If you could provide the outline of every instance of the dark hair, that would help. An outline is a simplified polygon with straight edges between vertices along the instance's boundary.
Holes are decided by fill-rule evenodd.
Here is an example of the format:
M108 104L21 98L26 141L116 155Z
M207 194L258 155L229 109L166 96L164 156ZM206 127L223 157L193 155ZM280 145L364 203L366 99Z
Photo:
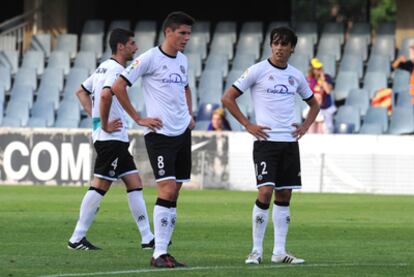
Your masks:
M297 36L293 30L287 27L278 27L273 29L272 30L270 36L270 44L271 46L274 41L279 41L283 44L287 44L290 43L292 47L295 47L297 43Z
M120 43L125 45L128 41L130 37L134 37L134 33L131 31L123 29L117 28L115 29L113 29L110 35L109 44L112 51L112 54L115 54L117 51L117 44Z
M166 28L170 27L174 30L175 30L181 25L187 25L191 26L195 23L195 19L189 15L181 11L176 11L169 14L164 21L162 27L163 32L165 33Z

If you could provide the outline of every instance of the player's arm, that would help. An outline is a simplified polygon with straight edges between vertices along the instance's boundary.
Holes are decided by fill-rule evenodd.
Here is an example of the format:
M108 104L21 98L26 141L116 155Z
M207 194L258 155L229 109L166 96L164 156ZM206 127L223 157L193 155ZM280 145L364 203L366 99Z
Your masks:
M405 63L407 60L407 58L403 55L399 56L392 64L393 65L391 65L394 70L398 68L401 63Z
M105 132L110 133L118 131L122 128L122 119L118 118L110 122L108 122L109 114L112 102L112 93L110 87L106 87L102 90L100 100L100 108L99 106L100 111L101 127Z
M229 110L230 112L238 121L241 124L245 127L247 131L260 140L260 139L267 140L268 134L263 130L270 128L253 124L251 123L241 111L235 99L242 94L233 86L227 89L221 99L223 106Z
M191 117L191 121L188 127L191 129L193 129L195 127L195 123L194 119L192 115L192 101L191 88L188 86L186 86L185 89L185 95L188 108L189 113Z
M141 126L145 126L153 130L158 129L162 127L162 123L160 119L156 118L141 118L139 114L137 113L130 100L128 96L126 86L127 88L127 82L121 74L121 77L117 78L111 88L118 100L121 105L124 109L135 122Z
M320 110L320 107L315 97L312 95L309 99L305 100L308 105L309 105L310 109L302 125L297 124L293 124L296 128L297 129L293 132L293 136L298 139L299 139L307 132L309 128L315 120Z
M91 116L92 105L92 101L89 93L82 87L81 86L77 92L76 91L76 96L77 96L82 106L88 115Z

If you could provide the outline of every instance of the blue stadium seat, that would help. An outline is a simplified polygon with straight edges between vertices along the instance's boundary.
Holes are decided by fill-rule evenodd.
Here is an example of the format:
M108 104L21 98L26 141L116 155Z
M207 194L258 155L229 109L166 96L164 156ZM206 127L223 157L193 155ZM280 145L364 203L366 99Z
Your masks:
M39 51L43 52L44 55L47 59L50 55L51 51L51 34L47 33L48 34L36 34L32 36L31 45L30 44L30 49L35 51Z
M214 110L220 107L221 106L217 103L201 103L199 106L196 118L197 122L200 121L206 120L210 121L211 120L211 116Z
M361 134L378 135L383 134L383 129L381 125L382 124L376 123L363 123L360 129L359 133Z
M346 99L345 104L347 106L352 106L356 108L359 112L359 113L362 118L366 115L369 105L369 96L367 91L363 89L352 89Z
M19 52L15 50L1 50L0 53L0 67L4 67L8 69L13 76L17 71L19 66Z
M359 88L359 84L358 77L356 72L344 72L340 71L337 76L335 86L333 93L334 97L336 101L345 100L348 95L350 90L352 89Z
M45 61L44 54L42 51L37 51L29 50L24 54L21 68L30 68L35 69L37 76L39 76L43 74Z
M340 124L348 124L348 125L352 124L354 128L353 127L353 132L359 132L361 120L358 110L355 107L349 106L344 105L339 107L336 115L335 116L335 129L341 128Z
M53 51L50 56L48 61L48 65L47 68L58 68L62 69L65 76L69 74L70 68L70 60L68 52L62 51Z
M72 60L76 57L77 52L78 38L76 34L61 34L57 36L57 44L55 49L54 50L67 52Z
M382 133L386 133L388 129L388 112L386 108L384 107L375 107L371 106L368 110L366 115L364 119L364 124L378 124L380 125L382 129Z
M81 39L80 51L83 52L93 52L95 55L95 59L99 59L102 57L103 51L103 34L82 34Z
M402 135L405 134L413 134L414 132L414 117L413 110L412 108L400 107L395 107L391 116L390 120L390 124L388 132L390 134Z

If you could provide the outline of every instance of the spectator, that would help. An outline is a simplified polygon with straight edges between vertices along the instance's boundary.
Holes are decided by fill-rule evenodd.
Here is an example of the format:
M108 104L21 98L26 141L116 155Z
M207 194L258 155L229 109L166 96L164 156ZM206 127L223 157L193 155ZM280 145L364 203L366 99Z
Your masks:
M208 130L211 131L224 131L231 130L231 129L230 125L225 116L225 112L223 108L218 108L212 112L211 121L208 127Z
M412 100L412 104L414 104L414 44L409 45L409 57L408 61L406 56L405 58L405 55L401 55L392 63L392 67L395 71L395 69L400 69L408 71L411 75L410 80L409 93L411 94Z
M313 58L311 61L307 79L309 86L314 93L315 99L319 101L320 107L320 113L323 118L319 116L314 123L317 125L324 122L324 126L314 126L310 128L315 131L320 132L333 133L333 116L336 111L336 108L332 99L331 94L333 88L333 84L332 77L328 74L324 73L323 68L323 64L318 58Z

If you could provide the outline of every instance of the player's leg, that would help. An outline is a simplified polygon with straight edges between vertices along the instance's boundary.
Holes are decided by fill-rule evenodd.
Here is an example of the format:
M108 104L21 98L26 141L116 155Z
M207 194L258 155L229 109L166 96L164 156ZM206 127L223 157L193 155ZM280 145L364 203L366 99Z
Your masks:
M140 177L138 173L123 175L122 179L126 186L129 206L132 215L136 223L138 228L141 235L141 247L144 249L152 249L154 246L154 236L151 230L145 202L143 195L143 191L142 182Z
M154 207L153 218L155 241L154 253L151 259L151 265L157 267L164 267L171 268L176 266L168 253L168 245L170 241L170 234L171 225L176 223L171 221L171 214L170 209L174 206L174 202L177 196L177 189L174 164L176 157L176 142L173 138L154 133L145 134L145 141L148 154L153 171L157 184L157 199Z
M297 189L301 188L300 165L299 150L297 142L293 142L291 143L284 143L281 160L277 169L275 192L275 199L273 207L272 217L274 226L274 245L272 258L272 262L277 263L290 263L295 264L302 263L305 261L287 253L286 248L286 242L290 220L290 202L292 195L292 189Z
M86 234L90 227L96 215L101 201L103 197L108 190L112 182L112 181L102 179L95 177L93 181L93 184L85 194L81 204L79 216L75 229L68 243L68 248L76 250L97 250L101 248L92 245L86 238Z
M257 188L258 186L258 195L252 210L252 233L253 247L251 252L245 261L246 264L258 264L262 262L263 248L263 241L268 221L269 208L274 188L274 172L270 168L274 167L271 154L269 150L270 144L269 142L260 142L258 141L254 143L253 157L255 165Z

